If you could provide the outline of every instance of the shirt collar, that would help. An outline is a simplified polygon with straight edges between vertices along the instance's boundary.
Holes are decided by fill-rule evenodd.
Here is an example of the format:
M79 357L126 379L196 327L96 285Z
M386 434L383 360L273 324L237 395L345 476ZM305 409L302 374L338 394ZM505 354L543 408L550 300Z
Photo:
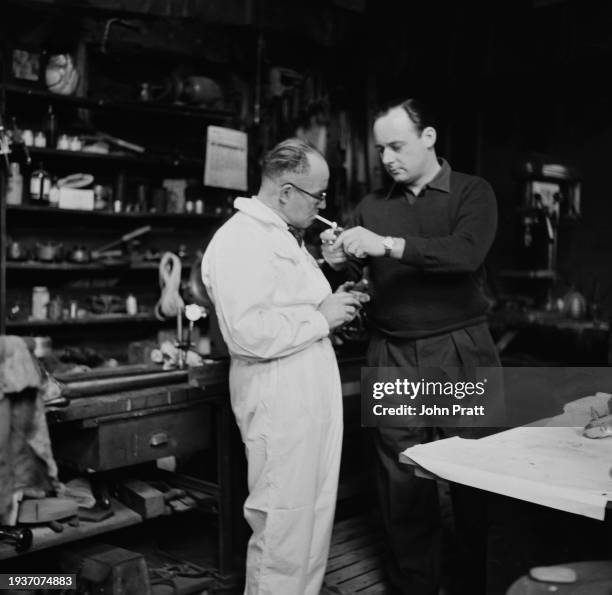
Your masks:
M287 223L277 212L260 200L258 196L254 196L250 198L242 197L235 198L234 207L245 214L265 223L288 231L295 239L299 247L303 247L305 230L299 229Z
M448 162L444 158L439 158L438 161L441 167L440 169L434 178L424 186L424 190L429 188L448 193L450 192L450 186L451 168ZM398 191L404 194L404 189L399 183L393 183L385 199L386 200L395 195Z
M234 202L234 207L238 210L254 218L266 223L279 227L287 229L289 225L280 216L279 214L260 200L257 196L250 197L252 198L238 197Z

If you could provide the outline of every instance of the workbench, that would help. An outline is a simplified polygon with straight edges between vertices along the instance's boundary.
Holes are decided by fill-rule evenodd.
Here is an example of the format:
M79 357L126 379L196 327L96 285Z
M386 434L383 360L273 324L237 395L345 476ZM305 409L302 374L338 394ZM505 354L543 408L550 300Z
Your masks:
M206 368L192 374L185 374L185 382L71 399L69 407L48 409L47 416L55 458L60 466L88 475L94 486L110 471L168 456L185 456L214 446L217 460L217 482L198 481L198 487L206 489L210 496L210 503L219 516L219 532L218 539L219 567L222 572L229 570L232 551L230 469L232 416L227 395L227 376L228 364L224 362L211 362ZM113 516L98 522L81 522L78 527L66 526L60 534L46 527L37 527L33 530L34 543L27 553L144 522L142 516L116 500L111 501ZM0 560L13 557L17 554L8 544L0 543Z
M94 486L115 470L169 456L187 456L206 449L214 449L217 472L216 482L198 480L198 490L204 488L209 495L211 508L218 516L218 550L219 570L222 574L229 571L236 546L236 525L242 522L242 503L246 482L246 469L242 448L230 404L228 382L229 362L209 360L204 366L174 375L171 384L72 398L68 406L48 409L47 416L55 459L60 466L85 474L93 481ZM33 546L24 554L141 523L146 520L139 514L113 498L112 503L113 517L97 522L81 522L78 527L66 526L61 534L46 527L35 527ZM361 358L344 358L340 363L345 409L350 416L358 415L359 406ZM0 560L18 556L12 546L0 542ZM340 497L358 489L346 483L340 491ZM245 470L239 486L235 485L237 471ZM356 418L351 417L351 425L358 429Z

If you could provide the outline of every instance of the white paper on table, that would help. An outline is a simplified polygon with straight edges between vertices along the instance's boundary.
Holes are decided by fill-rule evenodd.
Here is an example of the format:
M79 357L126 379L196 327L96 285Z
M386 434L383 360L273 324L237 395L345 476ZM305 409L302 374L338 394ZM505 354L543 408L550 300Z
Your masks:
M248 139L247 134L241 131L217 126L207 126L207 138L204 177L204 185L237 190L247 191L247 167Z
M456 437L407 448L399 457L404 462L413 461L430 472L444 479L565 511L603 520L607 503L612 497L612 439L589 439L581 435L582 427L520 427L477 440L467 440Z

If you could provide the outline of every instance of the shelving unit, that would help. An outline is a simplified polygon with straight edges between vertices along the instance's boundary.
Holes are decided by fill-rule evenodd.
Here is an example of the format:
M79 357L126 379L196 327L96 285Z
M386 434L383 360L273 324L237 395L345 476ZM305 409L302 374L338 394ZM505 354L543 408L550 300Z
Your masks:
M151 234L175 237L178 233L181 241L191 238L199 248L206 237L203 229L210 229L221 221L222 217L210 214L132 213L114 213L103 211L70 210L26 205L7 205L4 214L9 232L14 229L28 230L30 241L23 244L31 251L33 234L38 228L44 233L43 219L49 225L68 229L70 234L85 233L90 229L96 232L113 228L118 236L117 229L129 229L145 223L152 224ZM61 288L76 283L87 283L93 287L104 286L104 279L119 279L124 286L140 287L145 286L156 292L158 287L156 275L159 269L159 260L135 260L125 257L118 260L77 263L64 260L49 262L34 260L6 260L4 273L8 281L8 289L12 290L17 286L49 285L52 296L62 294ZM118 313L98 315L93 314L78 318L47 319L43 320L23 319L11 320L3 313L4 328L14 333L46 332L53 336L71 331L71 340L75 339L74 330L78 328L95 327L97 332L108 333L130 329L130 336L134 335L134 329L140 329L142 333L149 334L168 323L158 320L150 310L134 315ZM13 302L18 303L23 317L23 308L29 303L29 289L22 292L20 299L5 301L7 312ZM183 260L181 272L183 281L189 273L192 259ZM93 291L95 293L115 293L112 288ZM71 240L66 236L64 244L67 248ZM103 243L100 238L92 248ZM118 295L129 293L127 289ZM155 298L147 301L154 304ZM9 296L15 294L9 290Z
M161 323L151 312L158 296L159 284L155 276L160 261L135 260L126 255L111 261L72 262L64 258L51 263L34 260L8 260L4 251L9 239L21 243L31 258L36 242L61 242L67 249L72 244L91 251L142 225L151 225L150 233L139 239L141 247L154 253L175 252L184 244L189 255L181 271L188 274L193 254L204 247L206 240L227 216L227 192L201 187L204 213L154 212L152 190L161 188L165 179L188 179L200 184L203 176L205 128L207 124L234 126L238 124L236 114L232 110L206 108L162 101L131 101L99 94L88 96L54 94L43 88L43 82L24 83L6 78L0 81L0 105L6 123L14 115L19 123L39 122L51 105L58 118L58 132L98 138L120 137L146 148L144 153L133 152L111 144L109 153L62 150L52 147L27 147L33 165L42 160L51 174L60 177L75 172L89 172L96 178L94 183L109 187L116 196L119 185L123 188L123 211L93 210L63 209L27 204L28 168L25 148L17 146L9 158L21 163L24 177L24 204L3 206L0 218L3 222L0 291L0 331L29 332L43 329L55 338L65 336L66 340L78 340L74 329L95 325L97 333L114 341L122 333L135 341L138 324L142 323L142 333L150 336ZM136 295L141 312L136 316L120 315L90 315L76 319L46 320L26 320L33 286L48 286L51 294L59 296L63 301L77 299L80 307L87 306L89 296L109 294L125 298L130 292ZM144 186L150 194L145 206L134 201L136 187ZM15 306L21 319L7 321L7 313ZM105 57L96 55L96 68ZM90 67L88 77L99 76ZM167 132L175 129L176 137Z
M81 521L78 527L64 526L64 530L60 534L48 527L40 526L32 527L33 539L32 546L26 553L53 547L71 542L142 523L144 518L139 514L116 500L111 500L113 516L99 522L91 522ZM13 558L17 555L13 547L5 543L0 542L0 560Z
M41 130L50 105L56 117L57 133L89 140L98 138L109 145L109 153L60 150L49 142L47 147L27 147L30 163L22 146L17 145L9 160L20 162L24 188L23 204L8 205L0 194L0 333L52 337L54 355L63 363L77 362L80 355L92 361L115 359L120 367L147 356L149 347L175 338L176 320L159 321L152 310L160 295L159 260L137 260L135 256L155 257L167 251L183 254L181 283L185 283L195 256L226 217L233 192L203 186L206 124L244 128L236 112L246 113L230 93L241 87L231 87L228 64L219 65L205 57L168 53L160 63L146 54L156 48L113 44L113 53L106 54L90 34L96 18L83 6L83 20L76 9L72 13L78 33L80 92L86 96L53 94L44 89L44 57L38 82L14 84L10 54L29 33L29 24L19 29L20 18L11 24L9 15L0 28L7 34L0 44L3 68L0 77L0 112L11 130L14 116L17 129ZM109 452L133 453L135 436L142 431L141 443L148 446L147 456L107 466L109 471L157 459L162 451L170 456L185 457L211 449L207 436L215 437L212 471L207 469L204 479L211 480L207 511L219 517L219 568L223 573L231 568L233 512L230 508L230 470L235 466L230 459L229 436L237 431L231 421L224 368L221 387L157 381L155 386L120 392L91 393L81 400L83 415L64 424L51 418L74 414L79 399L72 399L69 407L48 415L57 462L68 469L67 459L60 460L56 446L82 422L83 433L90 437L100 419L109 426L108 432L96 440L110 440ZM122 197L121 212L113 212L110 205L104 210L59 209L28 202L29 177L40 161L51 176L59 178L75 173L91 173L95 185L103 185L105 199ZM237 106L236 111L170 103L128 101L137 95L141 80L154 84L180 70L180 77L213 76L221 88L228 84L225 106ZM83 522L58 534L45 527L33 527L34 543L29 552L42 550L142 523L142 515L113 500L114 516L97 523ZM114 242L144 225L152 228L135 243L113 245L122 251L114 261L34 261L36 243L62 244L64 256L75 245L91 252ZM47 286L51 300L64 314L68 301L77 301L79 318L29 320L33 286ZM180 186L175 180L185 180L187 199L204 201L204 213L169 212L179 210L180 201L166 199L165 189ZM93 314L109 303L118 310L130 293L137 297L139 313ZM29 260L7 260L8 237L24 248ZM156 432L173 430L167 445L150 444L149 427ZM42 37L28 45L28 50L42 54L50 51ZM17 556L12 546L0 542L0 561ZM48 12L36 13L42 29L51 25L52 6ZM146 148L143 153L122 148L116 138ZM67 441L67 451L81 455L71 435ZM129 447L117 447L115 440L122 431ZM116 417L109 413L111 400L122 406ZM94 419L89 413L96 404L106 410ZM27 7L14 6L12 13L27 16ZM214 417L214 433L200 421ZM104 475L106 469L99 467L95 476ZM107 18L98 19L104 29Z

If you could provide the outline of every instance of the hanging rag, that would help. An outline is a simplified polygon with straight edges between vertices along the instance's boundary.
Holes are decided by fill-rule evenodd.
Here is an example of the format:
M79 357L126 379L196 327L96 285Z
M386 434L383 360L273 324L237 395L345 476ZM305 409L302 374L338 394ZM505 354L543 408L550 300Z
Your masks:
M52 452L41 391L42 379L40 369L22 338L14 336L0 336L0 523L6 523L13 515L13 496L15 492L29 488L41 489L45 491L59 488L57 468Z

